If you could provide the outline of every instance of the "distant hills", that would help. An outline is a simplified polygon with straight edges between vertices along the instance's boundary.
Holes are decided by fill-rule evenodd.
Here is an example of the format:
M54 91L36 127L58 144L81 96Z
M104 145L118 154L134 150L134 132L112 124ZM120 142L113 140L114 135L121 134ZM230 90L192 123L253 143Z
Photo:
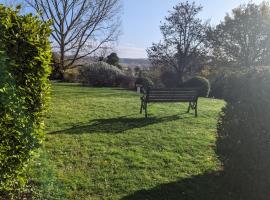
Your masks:
M143 68L149 68L151 64L149 60L145 58L120 58L120 64L126 67L128 67L133 68L137 66Z

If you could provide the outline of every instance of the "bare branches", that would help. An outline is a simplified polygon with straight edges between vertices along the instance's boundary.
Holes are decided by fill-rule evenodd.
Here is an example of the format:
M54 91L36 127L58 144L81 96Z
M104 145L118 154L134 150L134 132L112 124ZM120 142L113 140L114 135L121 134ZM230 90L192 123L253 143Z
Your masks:
M28 4L38 12L43 20L51 20L53 31L52 36L55 41L60 52L60 63L63 71L67 68L72 65L78 60L94 53L99 49L104 47L112 42L116 41L119 34L120 21L119 14L120 8L121 10L120 0L26 0Z
M155 64L161 65L168 68L173 68L179 75L179 79L181 79L185 73L189 72L193 69L200 68L202 64L202 59L206 54L205 43L207 39L206 35L206 31L208 27L208 22L203 23L201 19L198 18L198 13L202 10L202 6L196 6L194 2L192 3L187 2L185 3L180 3L174 7L173 11L171 12L169 16L165 18L166 21L160 28L163 35L164 39L163 41L157 44L153 44L153 46L147 50L149 59Z

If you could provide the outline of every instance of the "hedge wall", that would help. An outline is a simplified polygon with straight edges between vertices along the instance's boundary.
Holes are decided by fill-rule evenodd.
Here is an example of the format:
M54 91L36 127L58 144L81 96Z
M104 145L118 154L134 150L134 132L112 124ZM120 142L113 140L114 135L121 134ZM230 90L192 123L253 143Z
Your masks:
M225 89L225 99L227 103L223 111L218 124L217 153L223 163L226 185L223 186L228 188L239 200L243 199L248 200L262 200L269 199L270 193L270 175L269 171L270 165L270 125L269 121L270 117L270 73L268 69L255 69L246 73L233 75L229 77Z
M24 171L35 149L39 146L43 136L43 132L44 124L43 120L47 105L49 90L49 85L48 78L50 71L51 50L49 41L50 31L50 23L44 23L36 17L29 14L23 16L19 14L19 10L13 10L0 5L0 194L14 194L14 190L22 187L26 182Z

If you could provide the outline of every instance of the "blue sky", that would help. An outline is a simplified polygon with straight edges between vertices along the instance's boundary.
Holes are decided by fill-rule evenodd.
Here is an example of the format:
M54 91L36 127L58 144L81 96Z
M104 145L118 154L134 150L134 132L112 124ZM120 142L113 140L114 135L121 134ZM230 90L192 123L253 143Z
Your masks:
M148 47L150 47L153 42L158 42L162 38L159 30L160 22L168 15L168 11L172 9L172 7L182 1L178 0L123 0L122 28L122 34L119 39L118 46L115 47L115 49L121 58L146 58L147 56L145 49ZM211 19L211 24L216 24L224 18L225 14L229 12L234 8L243 3L248 3L250 0L196 0L194 1L204 7L200 17L204 19ZM253 2L258 3L262 2L264 0L253 0Z
M118 53L119 57L126 58L147 58L146 49L154 42L158 42L162 37L160 33L159 27L165 16L167 16L169 10L172 10L173 6L177 4L187 0L121 0L123 4L122 15L122 27L121 25L122 34L119 38L118 42L114 49ZM216 24L224 18L225 14L229 12L234 8L241 4L250 2L250 0L193 0L198 4L203 5L203 10L200 15L201 18L206 20L209 19L211 20L211 24ZM0 0L0 3L6 3L12 5L22 0ZM264 0L253 0L254 3L259 3Z

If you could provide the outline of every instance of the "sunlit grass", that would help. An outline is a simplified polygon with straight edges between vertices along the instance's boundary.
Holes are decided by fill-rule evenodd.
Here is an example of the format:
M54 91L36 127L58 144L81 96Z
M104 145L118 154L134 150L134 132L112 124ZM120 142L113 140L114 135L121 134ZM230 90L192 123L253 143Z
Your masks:
M214 151L216 132L216 124L220 109L224 106L224 102L219 100L200 98L198 106L198 118L194 118L194 114L185 114L188 104L149 104L149 118L144 120L144 115L139 115L140 102L137 93L120 89L82 87L70 84L53 84L51 110L46 122L46 129L47 135L40 156L33 165L31 169L31 177L38 187L38 195L43 199L119 199L127 197L140 190L149 190L163 184L179 181L209 172L214 172L220 170L220 164Z

